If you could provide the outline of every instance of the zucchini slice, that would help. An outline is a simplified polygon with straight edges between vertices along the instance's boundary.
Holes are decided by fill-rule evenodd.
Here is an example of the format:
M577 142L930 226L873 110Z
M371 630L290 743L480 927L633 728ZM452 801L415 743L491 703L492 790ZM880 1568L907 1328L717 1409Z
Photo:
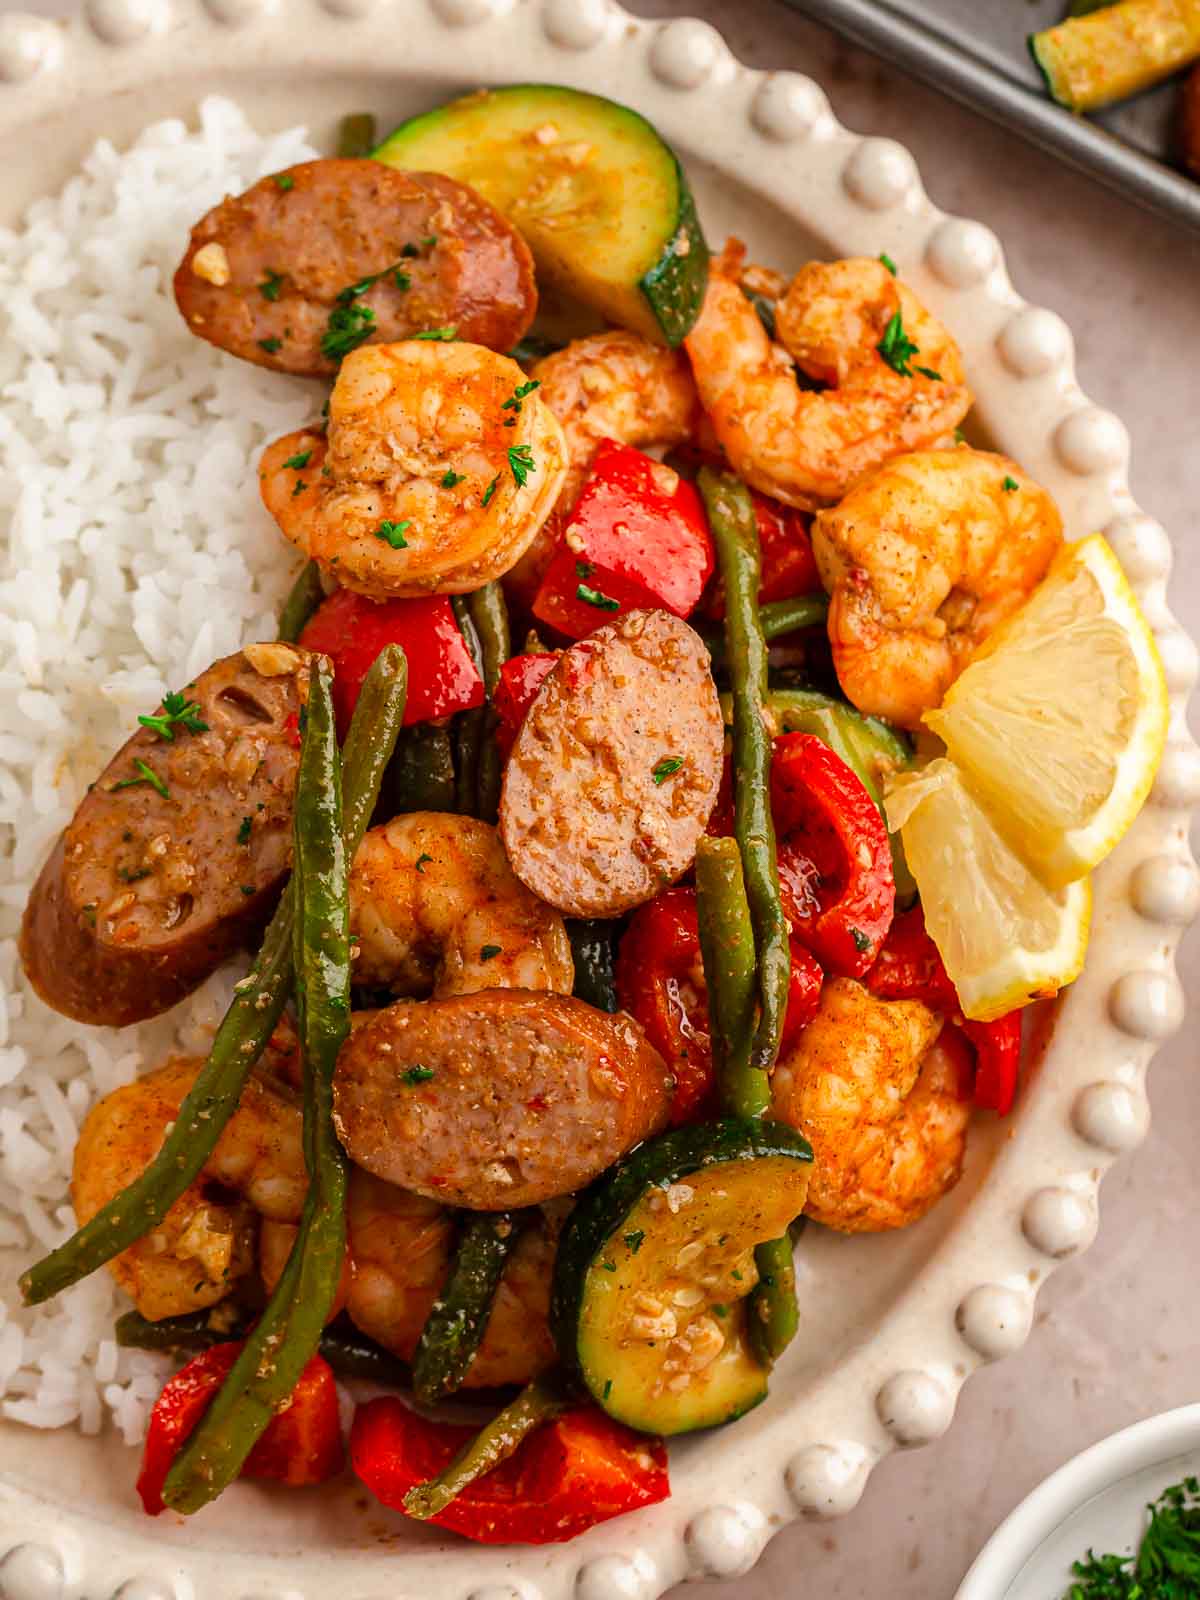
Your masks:
M474 1213L464 1219L451 1274L429 1314L416 1347L412 1364L414 1393L422 1403L431 1404L458 1390L486 1333L495 1295L518 1230L510 1213Z
M1200 57L1200 5L1194 0L1122 0L1118 3L1066 21L1029 37L1029 48L1053 99L1069 109L1084 113L1135 95Z
M402 123L374 152L375 158L396 167L441 172L471 185L502 212L524 236L533 252L540 282L591 307L616 324L672 346L680 344L698 316L706 286L709 254L681 164L650 123L632 110L606 98L561 86L533 84L485 89Z
M586 1192L571 1215L559 1244L551 1302L551 1326L560 1356L609 1415L641 1431L673 1435L732 1421L763 1400L769 1373L753 1355L747 1335L747 1298L757 1281L753 1247L784 1234L805 1205L813 1152L804 1137L779 1123L731 1119L676 1129L638 1147Z

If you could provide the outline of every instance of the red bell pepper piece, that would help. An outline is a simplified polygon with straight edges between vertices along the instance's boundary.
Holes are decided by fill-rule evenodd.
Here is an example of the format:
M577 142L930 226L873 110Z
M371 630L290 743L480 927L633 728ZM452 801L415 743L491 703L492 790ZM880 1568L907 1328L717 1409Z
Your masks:
M253 1448L242 1469L241 1476L280 1482L294 1488L323 1482L341 1470L344 1461L336 1388L332 1370L320 1356L314 1356L308 1363L286 1408L277 1413ZM195 1357L167 1381L152 1410L136 1487L148 1515L157 1515L165 1509L161 1490L176 1455L198 1423L243 1348L241 1342L216 1344Z
M1007 1115L1014 1102L1019 1075L1022 1030L1020 1008L990 1022L974 1021L963 1017L956 992L944 966L939 951L927 931L920 903L896 916L878 961L864 980L871 992L884 999L917 999L946 1014L951 1024L962 1030L975 1049L976 1069L973 1099L977 1106Z
M508 755L531 705L546 678L557 663L562 651L521 654L503 662L493 697L493 706L497 716L497 741L504 756Z
M786 734L774 740L771 781L772 807L778 839L778 872L784 908L792 926L792 937L811 950L825 970L856 978L864 976L874 963L892 922L895 894L893 868L886 830L877 807L856 774L821 740L812 734Z
M699 1121L717 1113L707 996L699 936L695 890L688 888L668 889L634 913L619 948L615 974L618 1003L637 1019L676 1077L670 1119L672 1127ZM793 941L791 974L781 1053L785 1053L819 1008L823 973L810 951Z
M567 1541L598 1523L669 1497L666 1449L661 1441L639 1434L610 1419L596 1407L580 1405L529 1435L511 1456L472 1483L431 1521L476 1542L538 1544ZM350 1436L351 1461L356 1474L383 1504L402 1512L405 1493L438 1474L477 1430L473 1427L428 1420L389 1395L358 1407Z
M569 638L583 638L624 610L634 608L666 609L683 618L695 608L714 567L714 549L699 495L691 483L634 448L606 440L599 447L590 475L564 530L563 540L542 581L532 607L535 616Z
M345 736L363 681L383 647L394 642L404 647L408 665L408 686L404 725L428 721L483 704L486 688L456 623L447 595L377 602L343 588L324 600L301 632L300 646L329 655L335 668L333 695L340 736Z

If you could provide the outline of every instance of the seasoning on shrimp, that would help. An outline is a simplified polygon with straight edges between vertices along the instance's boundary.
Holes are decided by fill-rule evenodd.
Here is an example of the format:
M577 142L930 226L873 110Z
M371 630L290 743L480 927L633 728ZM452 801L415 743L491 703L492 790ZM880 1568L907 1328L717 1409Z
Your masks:
M1062 539L1062 519L1050 495L1005 456L962 448L906 454L883 465L856 485L837 507L818 513L812 527L813 549L823 581L831 596L828 626L834 664L843 692L858 709L910 728L918 727L923 712L940 704L946 690L997 626L1022 605L1045 573Z
M567 448L560 425L537 394L526 395L519 413L505 413L502 405L522 379L521 369L506 357L470 343L408 339L394 345L369 345L346 355L330 398L328 435L303 430L276 441L264 454L260 471L261 495L283 532L343 586L378 600L470 591L506 572L530 544L556 502L567 473ZM310 457L302 489L287 462L300 454ZM515 416L516 427L505 429L504 417Z
M735 470L751 487L806 510L836 502L860 477L893 455L934 445L952 432L971 405L960 354L952 337L883 263L862 258L805 265L774 305L775 341L742 287L742 248L733 242L713 265L702 314L685 342L701 400L718 442ZM804 390L796 381L796 369L822 387ZM910 358L920 351L922 367L910 367Z

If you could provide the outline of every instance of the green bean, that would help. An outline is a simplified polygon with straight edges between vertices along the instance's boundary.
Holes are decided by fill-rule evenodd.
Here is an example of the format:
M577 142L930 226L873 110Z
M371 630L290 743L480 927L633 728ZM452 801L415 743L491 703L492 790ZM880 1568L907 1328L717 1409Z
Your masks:
M307 715L294 803L295 985L305 1080L303 1140L310 1179L297 1236L282 1274L259 1321L243 1345L223 1385L172 1464L162 1490L165 1503L188 1515L216 1498L237 1475L254 1444L293 1392L316 1347L337 1291L345 1249L346 1158L332 1125L332 1084L337 1055L349 1031L348 860L342 829L341 771L332 701L332 676L323 658L311 663Z
M567 919L566 928L571 946L574 966L573 995L605 1013L615 1013L619 1008L615 990L613 940L615 929L610 919Z
M799 1324L791 1233L780 1238L760 1243L755 1250L755 1262L758 1273L758 1282L750 1295L747 1322L747 1335L752 1349L762 1365L770 1367L796 1336Z
M300 571L286 599L279 618L278 636L281 641L296 642L313 613L325 597L320 570L316 562L309 560Z
M472 1213L463 1217L452 1269L426 1319L413 1358L413 1386L417 1400L430 1405L459 1389L486 1333L499 1283L520 1230L512 1213Z
M482 741L479 749L476 770L476 799L475 814L485 821L494 822L498 815L503 766L496 737L498 720L492 704L503 664L511 655L511 638L507 608L500 583L493 581L470 594L467 600L468 609L481 650L482 672L489 703L482 711Z
M724 1112L747 1119L764 1115L771 1101L767 1073L750 1065L750 1048L753 1037L756 996L756 962L752 924L745 889L741 858L735 839L702 837L697 846L695 872L700 941L708 996L715 1073Z
M369 156L377 143L375 117L369 113L358 113L345 116L339 122L336 153L339 158L361 158Z
M427 1520L439 1514L473 1481L484 1475L512 1455L525 1438L543 1424L561 1414L572 1403L568 1391L551 1374L530 1382L512 1402L467 1443L442 1472L434 1478L411 1489L404 1498L404 1511L416 1520Z
M737 479L704 466L698 476L715 543L726 594L726 647L732 675L735 834L741 855L757 955L759 1013L750 1059L751 1067L769 1073L777 1058L786 1008L791 963L787 924L779 895L774 828L770 805L771 738L763 722L767 689L767 649L758 620L757 596L760 574L757 522L749 492Z
M827 617L829 604L828 597L821 591L784 600L769 602L758 607L758 617L763 637L768 641L802 629L824 624ZM726 651L723 633L716 630L705 629L701 631L715 665L721 666L726 663Z
M172 1205L196 1179L238 1103L246 1079L265 1048L285 1006L291 988L295 892L290 882L267 930L252 970L236 987L234 997L216 1033L210 1052L156 1157L143 1172L62 1245L31 1267L19 1280L26 1304L43 1302L93 1272L158 1226ZM347 740L344 829L348 854L357 850L403 715L407 678L405 657L399 646L389 646L378 658L364 682Z
M426 810L448 812L455 810L455 770L450 726L444 723L424 722L405 728L398 742L394 757L386 775L380 799L380 817L388 818L407 812Z
M113 1328L117 1346L160 1352L199 1353L217 1344L242 1339L250 1327L249 1314L227 1329L213 1328L208 1310L152 1322L133 1309L118 1318ZM347 1318L339 1318L322 1330L318 1352L338 1376L363 1378L392 1388L409 1388L412 1376L408 1365L359 1332Z

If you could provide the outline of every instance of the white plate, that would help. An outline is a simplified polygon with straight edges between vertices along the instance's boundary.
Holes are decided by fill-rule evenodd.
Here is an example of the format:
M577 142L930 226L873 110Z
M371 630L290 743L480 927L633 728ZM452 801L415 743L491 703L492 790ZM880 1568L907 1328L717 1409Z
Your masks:
M1200 1474L1200 1405L1192 1405L1154 1416L1108 1437L1072 1459L1035 1489L998 1528L967 1574L954 1600L1056 1600L1070 1588L1072 1564L1089 1551L1127 1555L1137 1550L1147 1523L1146 1507L1168 1487Z
M200 95L217 90L242 99L264 129L304 120L326 142L339 114L370 108L385 126L468 86L523 78L567 82L614 96L648 113L687 160L711 238L736 229L763 261L796 265L807 252L889 254L962 344L982 429L1056 494L1072 537L1105 529L1158 632L1173 697L1172 739L1150 803L1099 878L1088 968L1055 1013L1042 1018L1037 1052L1014 1119L977 1118L964 1182L923 1224L899 1236L849 1239L809 1229L800 1259L805 1329L773 1378L770 1400L735 1427L673 1447L671 1500L550 1549L481 1550L383 1512L353 1487L291 1496L241 1484L193 1522L144 1519L133 1496L134 1457L116 1441L0 1430L0 1592L19 1600L190 1600L219 1594L222 1600L416 1600L650 1600L687 1575L743 1573L786 1520L850 1511L882 1454L932 1440L950 1424L959 1386L977 1364L1018 1350L1031 1328L1035 1290L1057 1263L1091 1242L1101 1173L1145 1134L1144 1071L1155 1044L1180 1025L1184 1003L1171 964L1180 929L1197 908L1197 878L1185 844L1188 810L1200 797L1200 760L1182 719L1197 653L1165 608L1170 540L1133 502L1127 486L1127 432L1115 417L1090 405L1074 381L1071 334L1054 313L1026 306L1010 287L997 238L981 223L946 217L928 202L910 154L891 140L856 137L837 124L821 87L799 75L745 70L707 23L637 21L609 0L174 0L95 0L68 26L10 14L0 19L0 224L13 220L28 199L62 182L97 135L124 141L155 116L191 114Z

